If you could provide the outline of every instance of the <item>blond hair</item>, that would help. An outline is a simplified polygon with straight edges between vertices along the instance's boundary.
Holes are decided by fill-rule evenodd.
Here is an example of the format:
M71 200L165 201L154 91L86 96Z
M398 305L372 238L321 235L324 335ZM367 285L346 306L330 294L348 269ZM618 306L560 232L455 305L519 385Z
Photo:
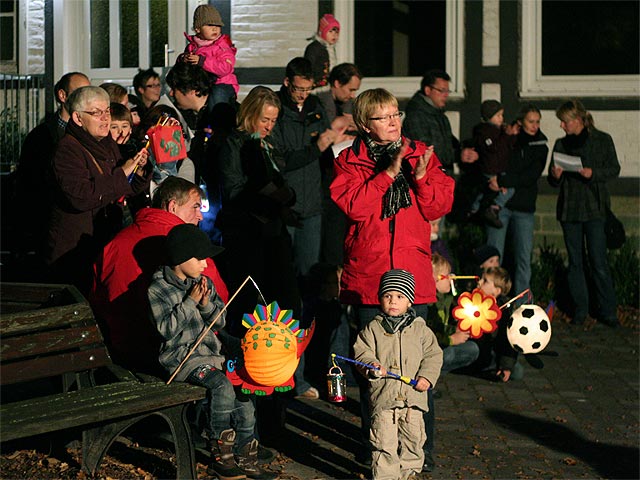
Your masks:
M375 113L377 108L388 106L398 107L398 101L396 97L385 89L379 88L364 91L356 97L353 107L353 120L361 134L366 134L365 126L367 128L371 118Z
M491 267L485 270L484 275L487 279L491 280L496 287L501 289L501 294L506 295L510 292L512 285L511 279L509 274L507 270L501 267Z
M237 115L238 130L250 133L255 133L256 124L263 114L263 109L265 105L269 105L281 110L281 103L279 98L275 92L268 87L260 86L256 86L248 94L240 105Z
M433 274L435 275L444 274L445 271L451 272L451 267L452 269L450 262L446 258L441 255L437 253L433 253L431 259Z
M556 111L556 117L560 120L566 122L566 121L578 118L582 121L585 128L589 131L593 130L595 127L594 121L592 115L587 111L582 103L578 100L569 100L560 105Z

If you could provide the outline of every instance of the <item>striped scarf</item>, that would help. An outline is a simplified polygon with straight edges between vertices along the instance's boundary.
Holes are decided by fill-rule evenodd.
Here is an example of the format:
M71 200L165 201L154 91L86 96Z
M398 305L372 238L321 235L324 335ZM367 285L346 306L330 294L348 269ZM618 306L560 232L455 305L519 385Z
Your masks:
M385 193L383 197L383 206L382 219L388 218L394 215L402 208L407 208L411 206L412 202L410 194L410 186L404 174L410 174L411 168L407 161L403 159L401 170L390 187ZM384 145L379 144L373 141L369 136L365 136L364 139L367 146L368 150L376 163L375 171L379 172L386 169L392 161L393 157L399 150L402 144L402 137L392 143Z

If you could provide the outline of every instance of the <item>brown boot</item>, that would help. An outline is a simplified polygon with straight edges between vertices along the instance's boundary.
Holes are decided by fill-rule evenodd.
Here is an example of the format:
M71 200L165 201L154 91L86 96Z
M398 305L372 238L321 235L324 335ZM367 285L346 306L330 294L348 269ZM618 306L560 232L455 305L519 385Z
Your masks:
M233 450L236 434L231 428L222 432L219 439L213 443L211 448L212 454L211 461L207 470L209 474L217 476L221 480L237 480L246 479L246 476L236 463L233 454Z
M243 447L236 459L237 464L246 476L248 479L263 480L274 480L278 478L276 474L262 469L258 464L258 441L254 438Z

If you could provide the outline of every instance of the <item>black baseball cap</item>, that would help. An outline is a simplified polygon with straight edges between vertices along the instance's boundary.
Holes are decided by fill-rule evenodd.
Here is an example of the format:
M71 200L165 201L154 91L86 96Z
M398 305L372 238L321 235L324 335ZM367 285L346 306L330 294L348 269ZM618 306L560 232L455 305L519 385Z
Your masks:
M181 224L172 228L167 236L165 247L168 262L172 266L178 265L194 257L200 260L212 257L222 252L225 248L212 244L206 233L193 224Z

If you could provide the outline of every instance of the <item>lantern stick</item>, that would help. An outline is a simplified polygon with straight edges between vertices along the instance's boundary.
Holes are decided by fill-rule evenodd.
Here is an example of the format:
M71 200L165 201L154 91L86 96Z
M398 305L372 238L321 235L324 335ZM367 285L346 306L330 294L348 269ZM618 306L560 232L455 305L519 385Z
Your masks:
M440 280L447 279L461 280L462 279L473 279L478 280L480 276L472 275L460 275L451 274L447 275L438 275L438 279Z
M499 307L501 309L506 308L504 307L509 307L512 302L521 298L530 291L530 289L526 289L514 297L512 298L504 304Z
M168 121L171 117L168 113L163 113L159 118L155 125L156 126L164 126ZM128 178L130 184L132 182L133 176L136 172L140 164L136 164L133 171ZM150 143L151 141L149 135L145 134L146 143L144 148L147 149L150 147Z
M216 322L224 312L225 312L229 305L235 298L248 281L251 280L254 285L257 289L257 285L251 276L247 276L247 277L228 301L221 310L211 322L208 327L204 329L192 347L183 360L176 369L169 379L166 384L169 385L184 365L188 359L193 353ZM260 291L261 297L262 295Z
M380 368L373 365L362 362L350 358L344 357L333 353L331 354L332 360L336 358L358 365L374 370L380 370ZM407 384L415 387L417 384L417 380L404 376L399 375L392 372L387 371L387 375L400 380Z

